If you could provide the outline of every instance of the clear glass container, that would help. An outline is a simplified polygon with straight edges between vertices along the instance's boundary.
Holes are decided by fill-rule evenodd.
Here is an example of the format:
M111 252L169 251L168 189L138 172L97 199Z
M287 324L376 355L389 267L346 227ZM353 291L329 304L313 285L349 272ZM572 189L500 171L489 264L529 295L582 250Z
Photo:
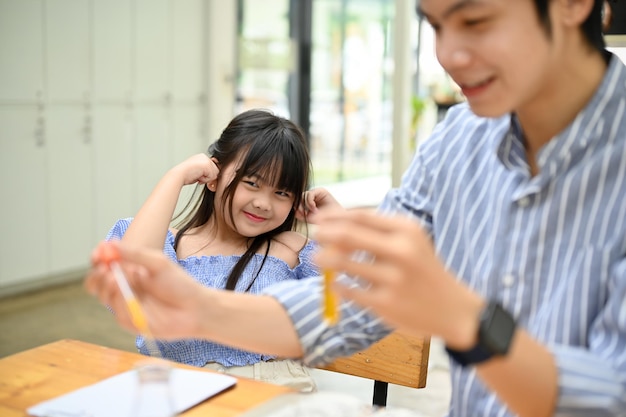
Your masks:
M176 416L170 384L171 366L165 362L150 361L142 363L136 367L138 380L134 404L131 417L172 417Z

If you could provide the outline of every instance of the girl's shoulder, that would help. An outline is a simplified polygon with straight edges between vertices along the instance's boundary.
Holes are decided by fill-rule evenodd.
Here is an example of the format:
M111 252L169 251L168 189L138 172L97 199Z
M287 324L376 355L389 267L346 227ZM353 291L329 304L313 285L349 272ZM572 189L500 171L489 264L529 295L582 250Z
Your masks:
M300 233L293 231L286 231L277 235L272 239L278 244L273 246L283 247L293 252L297 253L306 245L309 240L306 236Z
M300 251L306 246L309 241L307 237L297 232L292 231L288 231L279 234L273 238L273 243L270 247L269 255L284 260L292 267L297 265Z

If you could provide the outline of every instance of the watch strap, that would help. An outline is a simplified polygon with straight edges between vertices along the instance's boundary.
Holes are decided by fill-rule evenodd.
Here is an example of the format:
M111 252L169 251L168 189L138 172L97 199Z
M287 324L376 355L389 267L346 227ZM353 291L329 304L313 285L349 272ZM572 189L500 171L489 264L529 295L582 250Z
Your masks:
M508 312L496 301L489 301L481 313L479 323L476 345L468 350L462 351L451 349L446 346L447 353L458 363L463 366L477 364L485 361L495 356L502 356L507 354L511 344L516 328L516 324L512 315Z
M493 356L493 353L489 351L479 344L478 344L469 350L464 351L460 351L451 349L446 346L445 350L452 358L455 361L462 366L466 366L483 362L489 359Z

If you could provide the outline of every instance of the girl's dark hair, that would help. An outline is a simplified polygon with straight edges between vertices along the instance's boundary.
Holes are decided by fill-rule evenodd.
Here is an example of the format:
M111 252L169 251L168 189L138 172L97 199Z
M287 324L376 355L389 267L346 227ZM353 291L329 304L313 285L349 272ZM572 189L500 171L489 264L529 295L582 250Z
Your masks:
M285 118L277 116L266 110L249 110L234 117L221 134L220 138L209 147L208 152L209 156L216 158L221 169L232 163L239 163L234 177L224 191L223 206L233 223L232 200L236 189L243 177L256 175L274 187L290 192L294 197L293 206L286 220L278 227L268 232L250 239L249 246L231 271L225 288L233 291L241 274L254 255L265 245L265 255L261 264L256 273L255 279L264 264L270 249L271 240L281 232L294 230L296 225L295 210L300 204L303 193L308 185L311 166L307 143L304 133L296 124ZM184 210L190 213L182 221L175 239L174 248L177 249L181 239L189 230L206 224L214 214L214 203L215 193L203 185L198 199L194 202L190 202ZM250 289L252 282L246 290Z
M590 45L595 49L601 52L605 49L606 46L602 29L602 12L604 4L604 0L595 0L594 5L589 15L581 27L584 35ZM546 30L547 34L551 35L551 26L549 16L549 4L551 0L535 0L535 3L540 20Z

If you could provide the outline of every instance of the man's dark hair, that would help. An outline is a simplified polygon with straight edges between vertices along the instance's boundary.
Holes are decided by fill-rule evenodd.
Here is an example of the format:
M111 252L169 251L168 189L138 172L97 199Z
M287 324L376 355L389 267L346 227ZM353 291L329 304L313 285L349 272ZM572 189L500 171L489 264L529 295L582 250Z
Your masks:
M595 49L602 51L605 49L605 43L602 30L602 12L604 4L604 0L595 0L593 7L588 17L581 27L584 35L590 45ZM551 28L549 16L549 4L551 0L535 0L535 2L539 18L549 35L551 34Z

